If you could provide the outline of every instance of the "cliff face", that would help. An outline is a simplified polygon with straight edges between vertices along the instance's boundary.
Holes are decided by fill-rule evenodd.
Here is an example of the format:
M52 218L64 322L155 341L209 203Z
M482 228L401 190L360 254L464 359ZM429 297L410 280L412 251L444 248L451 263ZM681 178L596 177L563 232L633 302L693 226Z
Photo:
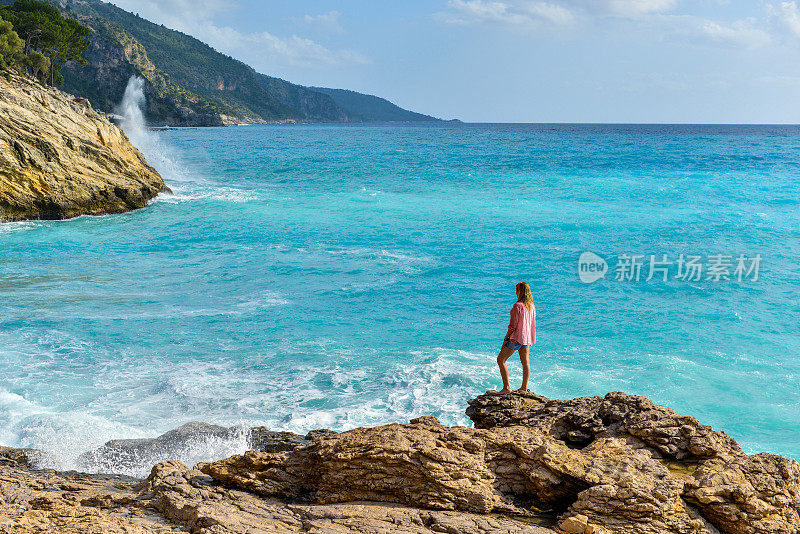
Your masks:
M281 79L259 74L255 76L260 85L286 105L297 111L302 120L312 122L349 122L353 120L349 115L328 96L305 87L289 83Z
M253 68L220 52L190 36L153 23L114 5L96 0L48 0L63 10L65 16L74 17L91 29L90 46L84 56L89 65L82 68L76 64L67 64L63 70L65 90L88 99L99 109L110 112L121 96L131 75L139 75L147 81L148 118L154 125L213 126L241 123L312 122L401 122L434 121L438 119L402 109L383 99L350 91L332 90L300 86L281 79L257 73Z
M218 52L206 44L188 35L157 25L113 5L91 0L77 0L64 3L66 16L74 16L91 30L90 45L84 56L88 63L85 67L75 64L67 64L63 71L66 89L89 100L100 109L111 112L124 91L128 79L132 73L146 79L147 117L152 124L182 126L217 126L229 124L310 121L337 121L346 119L337 105L327 96L281 80L264 86L255 71L245 64Z
M206 100L176 84L152 63L145 48L130 34L100 19L86 19L82 21L92 30L88 48L84 55L87 63L84 67L76 63L67 64L63 70L65 81L63 90L86 98L99 109L111 112L121 100L130 77L135 75L144 78L147 107L144 114L154 123L187 126L220 126L238 121L238 118L227 120L227 116ZM263 122L257 117L249 117L254 122Z
M93 215L122 212L143 207L160 192L169 191L160 176L146 161L142 154L132 146L124 132L93 110L87 101L37 83L14 73L2 72L0 76L0 220L46 219L64 219L86 214Z
M441 120L431 116L403 109L385 99L372 95L364 94L349 90L318 87L310 87L314 90L329 96L341 107L352 121L377 122L436 122Z

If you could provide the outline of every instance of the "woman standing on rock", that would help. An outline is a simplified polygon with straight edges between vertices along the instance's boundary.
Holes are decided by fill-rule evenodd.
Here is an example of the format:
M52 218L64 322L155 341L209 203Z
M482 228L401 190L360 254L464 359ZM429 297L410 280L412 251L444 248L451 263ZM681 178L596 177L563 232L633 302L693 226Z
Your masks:
M506 362L513 353L518 350L523 369L522 385L516 392L528 392L527 388L530 372L529 356L530 346L535 343L535 317L536 313L530 288L527 283L521 282L516 285L517 301L510 311L510 322L497 360L503 383L503 387L499 393L504 394L511 392L509 381L509 372Z

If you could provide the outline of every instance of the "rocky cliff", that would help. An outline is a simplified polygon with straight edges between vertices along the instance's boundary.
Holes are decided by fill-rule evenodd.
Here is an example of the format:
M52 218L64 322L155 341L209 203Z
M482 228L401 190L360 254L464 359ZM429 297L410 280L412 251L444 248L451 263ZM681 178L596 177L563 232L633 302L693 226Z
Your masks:
M235 124L241 121L265 122L252 112L241 117L232 117L224 112L233 114L233 110L215 105L176 83L165 73L153 64L144 46L129 33L102 19L87 18L80 21L92 30L88 49L83 55L86 61L84 66L74 63L67 64L63 71L65 79L64 90L88 99L99 109L112 113L121 100L129 79L133 76L144 78L147 103L145 113L153 123L186 126L219 126Z
M477 428L446 427L430 416L403 423L343 432L315 431L304 437L252 428L253 452L190 468L174 460L158 463L147 479L32 470L41 452L0 448L0 533L62 532L163 533L179 530L202 534L254 534L282 532L405 533L656 534L665 533L796 534L800 526L800 467L795 461L769 454L747 456L729 436L641 397L615 393L559 402L535 395L483 395L471 401L468 413ZM96 457L138 453L173 442L175 437L200 432L218 435L229 429L193 424L156 439L112 442L92 454Z
M160 176L146 161L142 154L132 146L124 132L94 110L88 102L5 70L0 73L0 220L47 219L62 219L87 214L93 215L122 212L143 207L160 192L168 190Z
M83 67L75 63L68 63L63 70L65 90L91 100L100 110L111 112L121 97L131 74L146 79L147 117L152 124L182 126L214 126L244 123L317 122L401 122L438 121L436 118L405 110L383 99L355 92L307 87L255 72L253 68L218 51L191 36L151 22L109 3L98 0L48 0L61 9L65 16L76 18L90 29L89 48L84 55L88 63Z

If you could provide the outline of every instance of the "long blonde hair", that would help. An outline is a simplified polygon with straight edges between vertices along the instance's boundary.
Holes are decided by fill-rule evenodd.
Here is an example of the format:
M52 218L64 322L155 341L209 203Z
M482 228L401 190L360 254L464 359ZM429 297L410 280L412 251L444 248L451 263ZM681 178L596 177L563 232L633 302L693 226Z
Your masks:
M517 301L523 303L530 312L533 306L533 300L531 290L529 285L525 282L521 282L516 285L516 291Z

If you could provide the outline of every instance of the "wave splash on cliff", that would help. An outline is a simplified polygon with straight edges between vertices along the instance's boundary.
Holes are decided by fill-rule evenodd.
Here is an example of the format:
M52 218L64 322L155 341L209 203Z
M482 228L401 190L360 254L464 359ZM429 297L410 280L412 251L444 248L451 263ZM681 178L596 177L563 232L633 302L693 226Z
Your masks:
M148 161L162 176L166 180L180 179L179 167L175 158L160 140L155 132L149 129L144 110L146 106L145 82L141 77L131 76L126 87L122 100L115 110L122 118L120 126L125 132L132 144L144 154Z
M126 87L122 100L115 110L122 118L121 125L132 144L144 154L150 164L157 170L174 192L165 199L163 195L156 200L169 200L176 203L186 200L208 199L239 203L249 201L255 198L253 194L234 188L219 186L198 175L160 135L148 125L145 112L146 106L145 80L137 76L131 76Z
M146 100L144 89L145 86L143 78L136 76L131 76L125 90L122 101L116 111L123 117L122 126L123 129L133 144L141 149L141 147L151 144L148 134L146 122L143 110Z
M132 144L144 154L150 164L157 170L173 189L175 182L189 182L195 179L187 173L186 168L174 152L147 123L145 112L146 105L145 82L141 77L131 76L126 87L122 100L116 110L122 117L121 125Z
M126 87L122 100L116 110L118 114L122 116L121 127L125 132L132 144L142 152L150 163L172 187L174 180L184 181L188 178L181 171L181 166L173 153L160 139L156 132L149 128L144 111L146 106L145 81L141 77L131 76Z

